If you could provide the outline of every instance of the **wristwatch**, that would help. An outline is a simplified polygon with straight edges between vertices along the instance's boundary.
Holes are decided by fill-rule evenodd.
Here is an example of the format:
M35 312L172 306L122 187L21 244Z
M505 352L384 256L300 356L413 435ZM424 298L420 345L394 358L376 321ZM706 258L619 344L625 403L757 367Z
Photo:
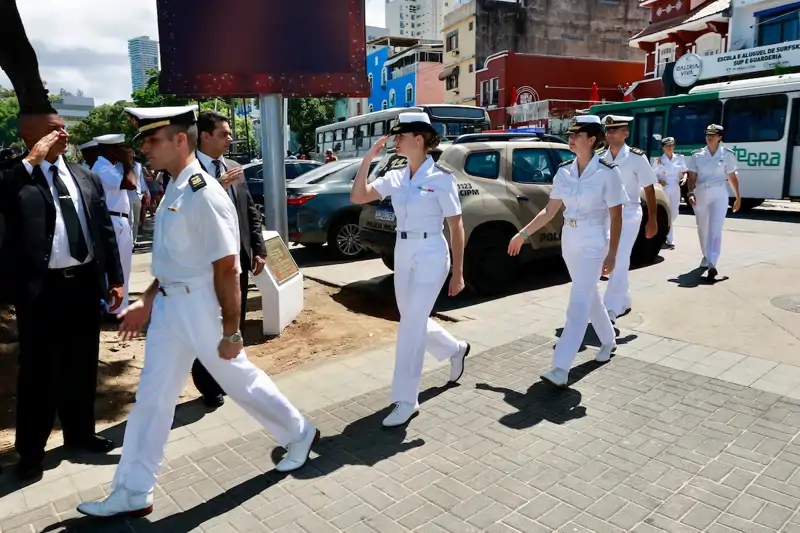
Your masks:
M223 339L226 340L231 343L236 344L242 342L242 336L240 332L236 330L236 332L228 336L223 335Z

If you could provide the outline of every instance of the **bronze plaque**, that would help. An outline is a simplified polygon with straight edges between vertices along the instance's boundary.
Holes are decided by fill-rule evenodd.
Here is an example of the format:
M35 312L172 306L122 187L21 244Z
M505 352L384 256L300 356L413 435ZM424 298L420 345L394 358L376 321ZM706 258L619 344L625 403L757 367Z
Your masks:
M279 285L287 281L299 272L299 268L290 253L282 239L278 236L266 240L265 246L267 251L266 262L267 269L269 269Z

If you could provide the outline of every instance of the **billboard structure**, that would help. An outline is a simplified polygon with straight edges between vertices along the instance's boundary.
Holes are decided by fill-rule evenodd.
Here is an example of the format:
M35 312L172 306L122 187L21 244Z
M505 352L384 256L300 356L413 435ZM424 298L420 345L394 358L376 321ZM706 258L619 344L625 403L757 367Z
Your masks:
M365 16L364 0L157 0L162 68L159 83L162 93L198 98L218 96L247 97L259 94L281 94L285 97L365 97L370 94L366 71Z

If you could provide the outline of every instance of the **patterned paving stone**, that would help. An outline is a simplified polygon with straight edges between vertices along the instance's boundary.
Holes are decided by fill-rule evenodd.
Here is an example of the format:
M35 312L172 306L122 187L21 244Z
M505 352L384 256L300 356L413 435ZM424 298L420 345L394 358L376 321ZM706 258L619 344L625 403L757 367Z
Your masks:
M800 402L767 392L632 358L616 357L610 364L580 363L572 373L570 389L556 390L539 381L538 374L549 365L553 342L534 335L472 357L460 386L446 386L446 368L423 376L421 415L404 428L385 430L379 424L387 412L388 390L383 389L310 413L310 419L324 431L307 467L291 476L277 474L272 467L282 454L265 432L257 432L171 460L160 479L155 512L147 519L100 521L78 516L74 510L77 494L0 521L0 532L66 531L83 533L218 532L474 532L750 532L800 531ZM81 493L99 496L104 490L99 486ZM592 357L590 348L580 360Z

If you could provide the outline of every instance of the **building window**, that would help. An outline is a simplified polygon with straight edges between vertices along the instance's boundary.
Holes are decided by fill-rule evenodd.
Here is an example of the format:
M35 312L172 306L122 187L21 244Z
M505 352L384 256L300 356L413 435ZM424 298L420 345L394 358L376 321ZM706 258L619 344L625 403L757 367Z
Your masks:
M470 73L474 72L474 64L472 63L469 64L469 69L468 69Z
M410 104L411 103L413 102L413 87L409 82L406 87L406 102Z
M794 4L783 9L778 8L761 12L755 14L758 22L757 26L758 30L757 46L766 46L800 39L800 9Z
M695 42L695 54L702 56L707 56L719 54L722 50L722 36L716 33L706 33L698 38Z
M725 127L724 138L726 143L747 142L760 142L777 141L783 138L786 124L787 108L788 99L786 94L777 94L752 97L731 99L724 104L723 117L723 123Z
M675 56L676 48L674 43L664 43L658 46L656 54L656 77L660 77L662 76L667 64L675 61Z
M374 74L370 73L368 75L368 81L370 86L370 90L372 90L373 86L373 75Z
M391 89L389 95L389 106L393 108L396 104L396 93L394 89Z
M449 76L446 79L446 90L449 90L458 89L459 85L459 81L458 76L454 74Z
M491 97L489 89L489 81L482 81L480 84L480 105L483 107L488 107L491 103Z
M383 67L381 71L381 86L385 86L388 80L388 71L386 67Z
M369 104L368 109L371 114L374 110L373 104Z
M446 51L449 52L453 50L458 50L458 31L449 33L446 37Z
M383 100L382 103L382 109L384 110L388 109L388 104L386 100Z

